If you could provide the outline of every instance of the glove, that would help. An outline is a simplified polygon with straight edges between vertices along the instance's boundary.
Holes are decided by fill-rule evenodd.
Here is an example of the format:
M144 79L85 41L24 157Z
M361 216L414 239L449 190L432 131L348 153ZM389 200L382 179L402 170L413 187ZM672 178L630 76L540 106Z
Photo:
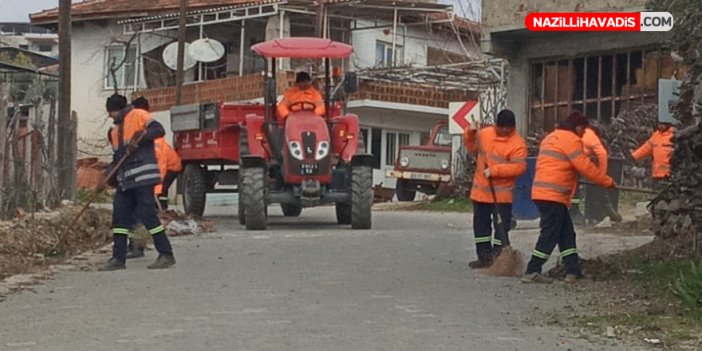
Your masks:
M491 174L491 170L488 168L486 168L483 172L484 176L487 178L491 178L492 172Z
M140 131L142 132L135 133L127 145L127 149L129 153L134 153L138 148L141 140L146 133L144 131Z

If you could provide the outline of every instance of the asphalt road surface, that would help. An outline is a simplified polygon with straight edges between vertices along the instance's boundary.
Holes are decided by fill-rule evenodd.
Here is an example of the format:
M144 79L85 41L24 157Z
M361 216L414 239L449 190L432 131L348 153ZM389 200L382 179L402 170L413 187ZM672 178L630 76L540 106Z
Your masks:
M112 272L62 272L31 290L15 294L0 304L0 350L355 350L621 350L625 347L579 339L566 330L540 321L548 312L568 306L577 296L561 283L548 286L523 285L515 278L488 277L469 270L466 264L475 256L468 215L408 212L374 212L374 229L360 232L336 225L332 208L306 209L300 218L283 218L278 209L272 209L269 230L248 233L237 223L234 206L208 209L218 229L216 233L173 239L178 264L172 269L160 271L146 270L156 254L149 250L146 258L128 262L127 270Z

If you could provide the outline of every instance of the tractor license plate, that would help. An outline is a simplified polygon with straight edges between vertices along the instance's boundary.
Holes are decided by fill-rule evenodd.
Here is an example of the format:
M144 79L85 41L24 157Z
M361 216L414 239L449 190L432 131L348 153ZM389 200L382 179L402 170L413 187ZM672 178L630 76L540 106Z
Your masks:
M301 174L304 175L314 175L318 174L319 165L315 163L303 163L301 166Z

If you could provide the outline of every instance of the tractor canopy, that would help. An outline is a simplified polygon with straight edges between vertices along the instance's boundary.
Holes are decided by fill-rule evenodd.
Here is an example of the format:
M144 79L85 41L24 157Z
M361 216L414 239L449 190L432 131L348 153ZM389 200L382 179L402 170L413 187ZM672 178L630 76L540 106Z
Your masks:
M269 58L346 58L350 56L354 48L350 45L333 41L329 39L312 37L289 37L287 38L281 38L268 41L253 45L251 49L259 55Z

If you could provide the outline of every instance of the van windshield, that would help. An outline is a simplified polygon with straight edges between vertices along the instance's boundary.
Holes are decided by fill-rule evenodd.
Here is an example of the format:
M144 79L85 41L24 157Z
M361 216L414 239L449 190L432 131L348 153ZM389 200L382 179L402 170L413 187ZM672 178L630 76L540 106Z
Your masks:
M449 146L452 144L452 140L451 136L448 131L448 126L444 126L437 133L433 142L435 145L444 146Z

